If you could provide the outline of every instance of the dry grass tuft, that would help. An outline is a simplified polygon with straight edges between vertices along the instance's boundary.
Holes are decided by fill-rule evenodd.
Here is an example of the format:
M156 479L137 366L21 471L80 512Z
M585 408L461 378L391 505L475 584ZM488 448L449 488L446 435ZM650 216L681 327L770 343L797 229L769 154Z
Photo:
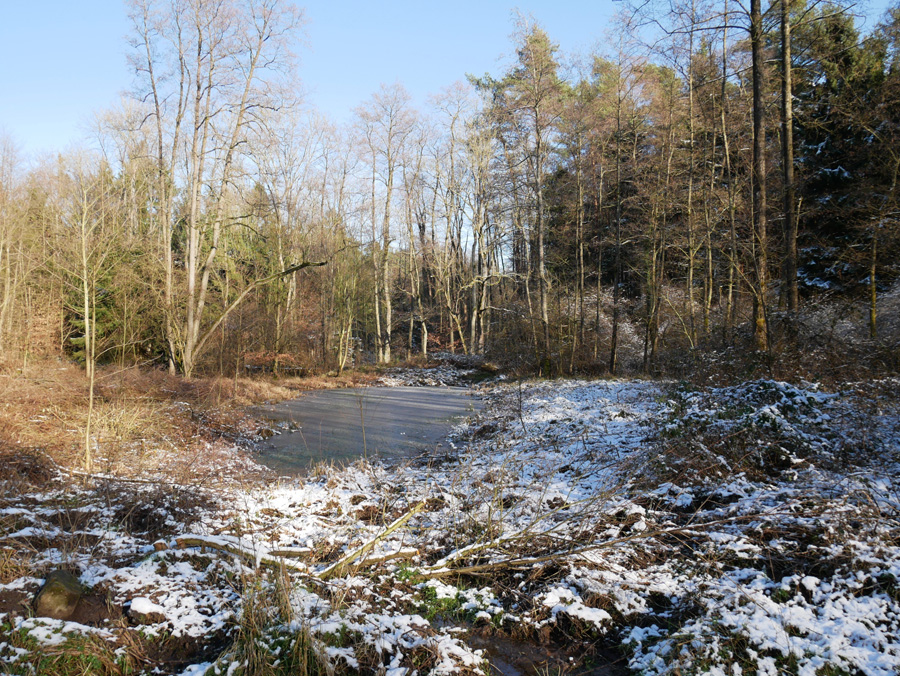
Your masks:
M0 485L13 486L41 485L50 480L54 474L54 464L50 457L39 450L20 447L16 445L11 445L6 447L0 446L0 467L4 468L3 475L0 479Z
M313 639L306 628L292 629L293 612L290 601L292 583L286 571L274 571L274 579L266 575L244 579L240 617L234 635L232 646L220 657L219 664L223 666L231 663L228 672L238 676L314 676L335 672L321 646Z
M140 650L140 644L133 641L123 647L98 636L72 635L62 643L51 645L38 645L27 635L12 631L8 638L11 646L37 653L37 659L29 665L33 671L20 672L58 676L122 676L136 673L140 664L148 662Z
M31 557L28 552L5 548L0 550L0 584L8 584L29 574L32 569L31 564Z
M358 385L372 381L375 375L350 373L337 377L314 376L279 378L268 376L241 378L204 377L186 379L157 368L123 368L109 366L98 369L91 432L96 460L95 471L118 475L132 475L153 466L152 449L161 448L189 463L172 462L172 470L189 475L197 457L207 455L221 439L230 444L250 436L253 427L241 409L250 405L295 398L305 391ZM11 475L0 478L8 486L25 482L34 485L50 480L54 465L77 468L81 466L89 396L88 383L81 368L50 359L21 368L0 370L0 465L13 469Z

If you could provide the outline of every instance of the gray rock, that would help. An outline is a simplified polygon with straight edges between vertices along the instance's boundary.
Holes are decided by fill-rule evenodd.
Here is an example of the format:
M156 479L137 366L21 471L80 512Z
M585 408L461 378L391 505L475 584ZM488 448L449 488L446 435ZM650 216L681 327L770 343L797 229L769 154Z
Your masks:
M34 600L34 608L36 616L62 620L68 620L74 613L83 593L83 588L79 580L72 573L62 570L55 570L48 575L42 588L36 594Z

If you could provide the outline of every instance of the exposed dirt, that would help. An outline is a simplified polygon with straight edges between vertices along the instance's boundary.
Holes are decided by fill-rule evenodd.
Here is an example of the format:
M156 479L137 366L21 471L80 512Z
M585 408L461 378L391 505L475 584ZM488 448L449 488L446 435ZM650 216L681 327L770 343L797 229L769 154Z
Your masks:
M171 636L156 640L142 640L141 649L148 662L160 668L163 673L174 673L178 668L215 659L227 646L230 640L221 632L208 636L201 637L181 636L177 637Z
M30 606L34 591L38 589L36 585L33 592L29 592L24 590L0 590L0 615L11 614L24 614L26 610Z
M629 673L623 658L615 652L602 649L575 640L565 643L550 641L540 643L515 639L490 627L480 627L471 631L466 640L471 647L484 650L494 674L501 676L535 676L549 673L600 676L624 676Z
M120 621L124 616L124 609L113 601L107 594L97 590L93 590L81 597L73 615L70 620L84 625L98 627L105 627Z

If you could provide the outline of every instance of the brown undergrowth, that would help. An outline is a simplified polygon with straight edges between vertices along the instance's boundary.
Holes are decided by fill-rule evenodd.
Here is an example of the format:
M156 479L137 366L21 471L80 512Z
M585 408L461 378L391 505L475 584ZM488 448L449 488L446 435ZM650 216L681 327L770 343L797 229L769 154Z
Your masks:
M129 467L147 468L139 461L135 464L134 455L158 446L177 450L180 456L188 459L202 444L204 453L218 441L233 443L254 438L256 424L241 411L245 406L294 398L306 391L356 385L371 381L376 376L363 373L349 373L336 377L311 376L279 378L264 376L248 378L203 377L186 379L159 369L109 367L98 368L91 427L96 456L102 459L93 470L120 474ZM81 367L52 359L17 369L0 370L0 456L3 466L14 470L5 480L25 479L34 484L48 480L53 465L75 468L81 465L90 387Z

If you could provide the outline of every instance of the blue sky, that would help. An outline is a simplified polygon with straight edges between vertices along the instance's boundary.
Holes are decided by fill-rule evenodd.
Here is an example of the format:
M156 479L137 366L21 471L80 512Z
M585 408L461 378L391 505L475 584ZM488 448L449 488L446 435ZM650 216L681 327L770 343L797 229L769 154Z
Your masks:
M307 17L306 44L300 48L300 73L310 102L337 121L347 121L354 107L368 98L383 83L401 82L419 103L467 74L499 73L509 52L515 9L534 17L565 52L586 52L602 41L617 4L608 0L534 0L505 3L492 0L418 1L371 0L367 1L315 0L303 4ZM94 111L113 105L133 82L126 60L128 25L124 3L119 0L2 0L0 12L0 130L10 133L29 156L62 150L84 138ZM872 0L868 16L879 16L889 0Z

